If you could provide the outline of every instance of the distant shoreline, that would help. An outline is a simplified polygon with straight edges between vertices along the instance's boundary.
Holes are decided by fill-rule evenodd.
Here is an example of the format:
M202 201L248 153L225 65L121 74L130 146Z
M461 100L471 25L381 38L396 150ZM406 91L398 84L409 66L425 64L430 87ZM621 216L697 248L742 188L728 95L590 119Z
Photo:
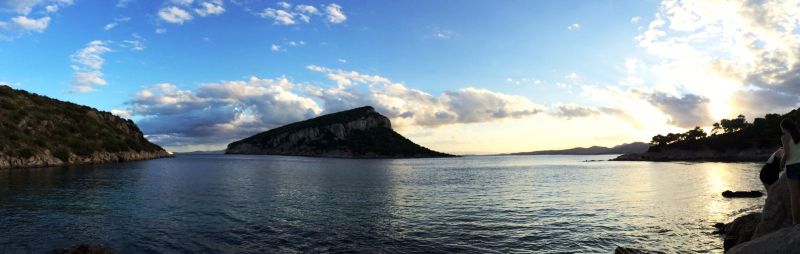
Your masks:
M640 161L663 162L675 162L679 161L688 162L763 162L767 160L776 149L746 149L748 150L717 152L719 151L707 150L690 151L686 150L672 150L656 152L649 151L649 152L634 154L624 154L610 160L615 161Z

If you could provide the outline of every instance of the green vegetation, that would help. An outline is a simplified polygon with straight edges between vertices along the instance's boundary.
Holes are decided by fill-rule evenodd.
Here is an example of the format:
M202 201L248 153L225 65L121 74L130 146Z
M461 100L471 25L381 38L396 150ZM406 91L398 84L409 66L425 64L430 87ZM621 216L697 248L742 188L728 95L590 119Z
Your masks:
M25 91L13 89L7 86L0 85L0 155L27 158L48 150L56 157L64 161L69 158L71 154L82 156L90 155L95 152L154 151L159 151L163 148L149 142L133 122L96 109L54 99Z
M709 135L699 127L697 127L684 133L671 133L664 135L657 135L652 138L651 142L652 146L649 151L654 152L673 149L686 150L695 150L710 149L715 151L722 152L731 150L735 151L749 149L765 149L776 148L780 146L780 139L781 133L779 125L782 118L790 118L800 122L800 109L796 109L784 115L774 114L768 114L761 118L755 118L752 123L747 121L746 117L741 115L733 119L723 119L719 122L712 125L711 135Z

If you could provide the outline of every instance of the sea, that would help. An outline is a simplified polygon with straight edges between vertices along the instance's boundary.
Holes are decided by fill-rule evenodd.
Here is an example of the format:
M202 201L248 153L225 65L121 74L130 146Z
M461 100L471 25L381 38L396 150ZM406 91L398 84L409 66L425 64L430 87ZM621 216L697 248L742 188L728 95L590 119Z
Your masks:
M722 239L712 233L714 223L731 221L736 216L760 210L765 198L735 199L723 198L720 193L726 190L763 190L758 175L759 163L608 162L614 155L584 156L479 156L429 159L350 159L241 155L178 155L174 158L124 163L54 168L0 170L0 253L45 253L79 244L102 244L119 253L611 253L619 246L656 251L690 253L722 253Z

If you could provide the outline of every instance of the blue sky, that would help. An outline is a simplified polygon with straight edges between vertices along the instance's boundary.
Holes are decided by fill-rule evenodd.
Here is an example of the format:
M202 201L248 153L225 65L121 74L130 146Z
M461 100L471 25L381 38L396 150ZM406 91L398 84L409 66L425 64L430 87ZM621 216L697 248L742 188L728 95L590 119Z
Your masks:
M749 69L739 81L722 74L702 77L681 65L708 69L715 60L737 60L737 45L720 49L706 41L669 40L696 34L715 36L714 44L744 34L738 33L712 33L716 24L726 25L722 16L712 22L687 17L727 6L740 11L752 7L744 3L713 3L719 6L673 1L353 1L142 0L112 1L87 0L11 0L0 3L0 81L14 87L114 112L135 119L154 140L174 150L216 148L250 133L361 103L375 103L399 125L399 131L426 145L446 151L484 153L580 145L607 144L643 140L658 132L694 126L709 126L714 119L735 115L744 102L741 93L772 91L786 103L751 111L752 115L797 106L781 84L759 84L751 76L765 73ZM625 128L544 141L529 141L536 145L498 144L487 149L481 142L465 145L446 139L447 134L497 130L496 136L523 135L509 130L526 130L526 123L550 126L602 123L614 121ZM235 88L238 81L246 88L261 88L264 96L220 94ZM432 98L421 101L428 110L413 109L408 91L419 91ZM162 123L175 120L193 126L217 126L216 130L189 130ZM789 16L794 10L778 7L768 10ZM301 107L295 115L284 114L283 107ZM551 132L545 127L530 127L532 134ZM640 102L649 106L652 112L636 112ZM679 79L675 76L688 76L704 84ZM772 52L791 44L762 48ZM726 90L725 98L707 87ZM677 51L689 47L702 55ZM743 25L737 31L756 33Z

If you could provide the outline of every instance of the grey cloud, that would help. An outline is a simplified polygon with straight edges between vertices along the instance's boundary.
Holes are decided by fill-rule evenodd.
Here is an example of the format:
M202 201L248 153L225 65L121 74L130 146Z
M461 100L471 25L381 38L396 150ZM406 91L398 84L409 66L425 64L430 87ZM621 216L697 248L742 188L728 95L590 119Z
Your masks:
M682 128L690 128L696 126L702 126L707 125L713 121L708 110L709 99L692 94L687 94L682 97L676 97L659 92L648 94L642 94L643 98L666 114L670 116L671 120L669 123Z

